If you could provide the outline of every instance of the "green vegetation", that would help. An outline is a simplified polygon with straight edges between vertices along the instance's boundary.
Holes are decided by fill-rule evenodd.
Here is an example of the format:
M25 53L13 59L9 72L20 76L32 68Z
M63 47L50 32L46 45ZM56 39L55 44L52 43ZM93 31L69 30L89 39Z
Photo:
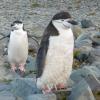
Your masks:
M34 2L32 4L32 8L38 7L42 6L38 3Z
M9 79L0 79L0 83L4 83L8 84L13 80Z

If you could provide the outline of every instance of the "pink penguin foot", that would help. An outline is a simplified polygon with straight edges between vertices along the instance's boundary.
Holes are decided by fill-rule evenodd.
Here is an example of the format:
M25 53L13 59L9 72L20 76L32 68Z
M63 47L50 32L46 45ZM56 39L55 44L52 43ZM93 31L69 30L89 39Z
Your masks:
M55 86L51 88L50 88L47 86L45 86L42 90L43 94L51 93L57 91L57 90L66 89L66 88L65 84L61 83L60 83Z
M15 65L16 64L11 64L11 70L15 72L16 68L17 69Z
M52 91L52 89L47 86L45 86L42 91L44 95L45 94L53 92Z
M66 88L65 84L61 83L60 83L56 85L57 89L58 90L62 89L66 89Z
M20 64L19 66L19 70L22 72L25 72L24 64Z

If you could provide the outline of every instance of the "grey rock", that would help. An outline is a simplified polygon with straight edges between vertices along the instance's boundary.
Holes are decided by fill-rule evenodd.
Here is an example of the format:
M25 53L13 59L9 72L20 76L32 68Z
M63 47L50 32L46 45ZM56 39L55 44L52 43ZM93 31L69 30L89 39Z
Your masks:
M90 55L90 51L86 50L87 51L83 50L85 51L80 50L80 53L75 56L74 58L76 59L82 63L83 62L87 62L88 59Z
M77 36L78 38L81 33L82 35L82 31L83 31L81 27L78 25L73 25L72 27L73 35L74 33L74 38L77 39Z
M35 79L31 78L27 78L23 79L24 78L20 79L15 79L15 80L11 82L11 92L16 96L22 97L24 99L29 95L39 93L41 93L41 91L37 89Z
M81 75L82 69L80 69L72 71L72 73L70 77L72 81L73 79L74 83L75 84L76 84L81 81L84 77Z
M88 27L93 26L93 22L92 24L91 20L83 19L81 22L82 29L83 28L90 28Z
M82 47L83 46L87 46L91 47L92 45L92 40L90 38L90 34L81 34L75 41L75 47L78 48Z
M0 84L0 91L7 90L9 90L11 88L9 84L1 83Z
M14 96L6 96L0 95L0 100L16 100Z
M94 62L90 65L95 66L100 70L100 62L96 62L98 61Z
M81 73L85 76L92 75L90 74L97 76L95 77L100 77L100 70L95 66L85 66L81 69L84 70L85 73Z
M92 41L88 39L84 40L82 40L77 42L76 40L75 45L75 47L79 48L83 46L87 46L91 47L92 45Z
M93 48L91 50L89 60L90 63L96 62L100 62L100 46L97 46L99 47Z
M100 91L100 80L99 79L94 76L96 75L90 75L85 78L85 79L89 85L92 91L98 93L96 92Z
M29 39L29 51L31 52L34 51L32 52L37 53L39 47L39 43L37 39L36 38L31 36Z
M1 91L0 92L0 100L15 100L15 98L13 94L9 91L5 91L7 90L5 89Z
M68 99L69 100L95 100L95 99L92 93L91 89L85 80L84 79L81 81L72 88L72 91Z
M92 34L88 34L84 33L80 35L79 36L76 40L76 41L80 41L88 39L90 39L90 35Z
M26 64L26 72L32 71L36 71L36 57L28 56L27 62L28 61Z
M98 45L100 45L100 32L98 32L96 33L91 35L91 38L93 42L94 43Z
M92 40L90 38L90 34L81 34L75 41L75 48L80 50L80 54L79 52L78 55L77 54L75 58L80 61L82 62L87 61L87 60L90 55L90 54L92 47Z
M73 71L70 77L74 82L76 84L82 80L83 79L84 79L89 75L95 75L97 78L100 77L100 70L95 66L83 66L83 68L76 70Z
M54 94L45 94L47 95L41 94L36 94L34 95L30 95L27 100L56 100L56 95Z

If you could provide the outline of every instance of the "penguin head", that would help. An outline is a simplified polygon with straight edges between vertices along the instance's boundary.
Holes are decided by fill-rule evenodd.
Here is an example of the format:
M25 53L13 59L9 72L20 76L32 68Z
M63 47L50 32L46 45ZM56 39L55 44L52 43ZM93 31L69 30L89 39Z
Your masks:
M67 12L61 11L63 12L58 13L55 15L54 16L52 19L52 23L57 30L66 29L72 28L70 27L73 25L77 25L78 23L72 19L70 14Z
M11 25L12 28L16 30L21 29L23 29L23 23L22 22L17 20L18 21L14 21Z

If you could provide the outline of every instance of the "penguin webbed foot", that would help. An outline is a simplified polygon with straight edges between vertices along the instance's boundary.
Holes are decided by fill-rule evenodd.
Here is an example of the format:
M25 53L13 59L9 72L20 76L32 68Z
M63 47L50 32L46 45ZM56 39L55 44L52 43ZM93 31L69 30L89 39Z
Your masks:
M50 93L60 90L68 88L64 85L66 84L60 83L51 88L49 86L45 86L42 91L44 95L45 94Z
M25 72L25 68L24 67L25 64L21 64L19 65L19 69L21 72Z
M16 64L11 64L11 69L14 73L17 69L16 66L14 65Z

